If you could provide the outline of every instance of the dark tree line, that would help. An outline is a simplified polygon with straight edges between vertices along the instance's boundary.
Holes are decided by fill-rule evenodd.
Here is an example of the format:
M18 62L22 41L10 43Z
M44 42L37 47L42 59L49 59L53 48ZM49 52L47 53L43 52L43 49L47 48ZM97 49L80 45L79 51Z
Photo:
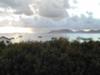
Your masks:
M98 41L93 41L91 40L87 42L80 43L80 42L76 40L72 42L70 42L66 39L65 38L61 38L57 39L53 38L52 40L44 42L23 42L15 44L11 44L8 46L6 46L2 43L0 43L0 75L100 75L100 42Z

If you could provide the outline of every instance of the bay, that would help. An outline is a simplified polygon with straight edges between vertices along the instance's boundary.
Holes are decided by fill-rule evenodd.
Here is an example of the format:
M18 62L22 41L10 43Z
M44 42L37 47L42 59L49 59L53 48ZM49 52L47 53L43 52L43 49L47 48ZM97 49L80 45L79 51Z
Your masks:
M53 38L58 38L62 37L67 38L70 40L74 40L78 38L78 37L85 38L86 39L87 37L87 39L90 38L94 40L95 41L100 40L100 33L61 33L53 34L49 33L51 34L47 33L41 33L27 34L17 34L13 33L15 34L0 34L0 36L5 36L9 38L13 37L14 39L11 41L15 42L28 41L47 41L52 39Z

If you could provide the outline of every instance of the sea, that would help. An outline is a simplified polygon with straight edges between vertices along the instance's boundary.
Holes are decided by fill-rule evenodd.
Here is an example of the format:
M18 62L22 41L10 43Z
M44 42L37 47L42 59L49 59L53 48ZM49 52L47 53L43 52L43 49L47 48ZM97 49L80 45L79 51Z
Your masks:
M4 36L8 38L15 38L11 40L13 41L11 42L21 42L25 41L23 42L32 41L48 41L52 39L53 38L60 38L61 37L69 39L71 41L75 40L80 37L83 38L87 39L90 38L95 41L99 41L100 39L100 33L36 33L26 34L14 33L12 34L0 34L0 36Z

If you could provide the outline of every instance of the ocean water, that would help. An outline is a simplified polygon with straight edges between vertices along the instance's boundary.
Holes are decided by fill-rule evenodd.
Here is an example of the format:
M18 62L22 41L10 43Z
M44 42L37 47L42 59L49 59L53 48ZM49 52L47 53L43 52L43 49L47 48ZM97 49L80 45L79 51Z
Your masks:
M100 34L98 33L62 33L52 34L41 33L37 34L29 34L23 35L22 39L21 37L22 40L20 41L24 40L22 41L46 41L50 40L55 37L55 38L59 38L62 37L67 38L72 41L72 40L76 40L79 36L80 37L87 39L90 38L94 40L95 41L100 40Z
M45 40L43 41L48 40L49 40L54 37L58 38L62 37L67 38L70 40L75 40L79 37L87 39L90 38L95 41L100 40L100 34L98 33L58 33L56 34L45 34L44 33L43 38L37 38L40 40Z
M90 38L96 41L96 40L100 40L100 33L59 33L55 34L51 33L52 34L42 33L36 33L32 34L0 34L0 36L5 36L9 38L13 37L14 39L11 41L15 42L28 41L43 41L52 40L50 39L54 37L56 38L65 37L63 38L68 38L70 40L74 40L78 38L79 37L86 38L84 39Z

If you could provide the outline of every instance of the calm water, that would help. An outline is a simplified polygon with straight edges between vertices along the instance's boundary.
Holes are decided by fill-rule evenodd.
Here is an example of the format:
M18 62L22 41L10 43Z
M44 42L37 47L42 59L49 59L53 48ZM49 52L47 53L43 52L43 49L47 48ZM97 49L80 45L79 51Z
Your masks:
M44 41L49 40L53 37L57 37L57 38L61 37L68 38L70 40L74 40L78 37L88 38L92 38L94 40L100 40L100 39L97 38L100 38L100 34L98 33L92 33L94 34L90 33L85 34L87 33L63 33L51 34L39 33L37 34L0 34L0 36L6 36L10 38L10 37L14 37L16 39L12 40L15 42L26 41Z
M36 41L34 40L39 41L44 41L49 40L54 37L58 38L61 37L68 38L70 40L74 40L78 38L78 37L87 38L92 38L94 40L100 40L100 39L97 38L100 38L100 34L97 33L93 34L89 33L91 34L88 33L88 34L83 33L85 34L81 33L83 34L79 33L63 33L61 34L31 34L23 35L22 39L26 40L30 40L31 42L31 40ZM42 38L39 37L40 35L41 37Z

